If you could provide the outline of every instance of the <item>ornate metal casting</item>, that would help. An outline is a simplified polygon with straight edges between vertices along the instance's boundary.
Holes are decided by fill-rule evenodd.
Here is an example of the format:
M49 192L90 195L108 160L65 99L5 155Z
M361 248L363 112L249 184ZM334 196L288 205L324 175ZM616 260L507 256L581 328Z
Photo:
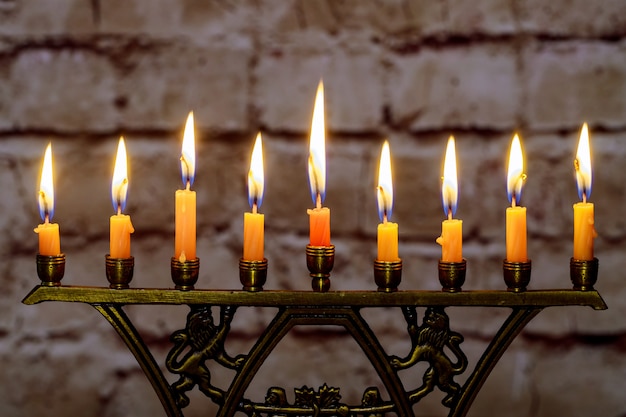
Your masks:
M26 305L48 301L80 302L90 304L104 316L115 329L131 351L146 374L169 417L184 417L182 410L188 403L187 392L196 387L218 405L217 417L230 417L240 412L250 417L289 416L332 416L373 417L388 415L414 416L413 406L437 387L446 395L442 402L449 410L449 417L464 417L485 380L506 349L527 323L546 307L580 305L600 310L608 308L596 290L496 291L408 291L386 292L382 291L316 292L292 291L232 291L152 289L127 289L119 290L99 287L51 286L36 286L23 301ZM292 327L302 325L342 326L361 348L378 375L389 399L384 399L376 387L365 389L360 404L350 405L342 402L339 389L324 384L317 390L305 386L294 390L295 402L289 403L283 387L269 387L264 402L255 402L245 397L245 392L266 359ZM187 305L191 308L184 328L172 334L173 347L166 357L166 368L180 379L170 385L151 353L123 310L126 304ZM509 308L511 312L461 387L453 378L467 370L468 362L460 347L463 336L451 330L445 309L457 306ZM412 347L405 357L388 356L360 312L361 308L395 307L402 309ZM278 308L276 315L247 354L232 357L225 352L224 346L233 316L238 308L252 306ZM208 365L209 360L236 371L227 390L213 386ZM399 372L412 372L412 366L423 362L428 365L419 387L407 391L399 377ZM422 324L418 324L417 307L425 308ZM219 309L220 323L215 323L211 309Z

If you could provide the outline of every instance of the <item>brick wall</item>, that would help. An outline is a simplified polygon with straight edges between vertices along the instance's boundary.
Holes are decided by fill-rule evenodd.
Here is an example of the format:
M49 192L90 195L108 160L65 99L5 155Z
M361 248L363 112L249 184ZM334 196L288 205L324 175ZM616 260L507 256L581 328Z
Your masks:
M202 264L198 288L239 288L237 265L242 245L242 213L247 210L245 179L252 142L258 129L264 133L266 162L266 254L271 268L266 289L309 289L304 260L310 201L306 173L307 141L315 88L320 76L325 80L327 103L328 205L332 210L332 234L338 252L332 289L374 289L371 266L375 253L376 212L374 183L381 140L390 139L396 185L394 220L400 224L400 254L404 261L403 289L439 289L435 270L440 251L435 242L443 218L439 194L439 176L447 136L456 135L461 178L458 217L464 219L464 252L469 268L465 289L502 289L501 264L504 252L505 158L513 131L522 135L528 165L523 204L528 207L529 252L533 262L532 288L569 288L568 264L572 249L572 203L577 201L572 164L581 123L589 122L592 140L597 231L596 252L601 264L598 287L610 308L603 313L584 308L550 308L538 316L508 350L479 395L469 416L625 416L623 384L626 373L626 286L623 278L626 223L623 219L626 140L626 2L619 0L341 1L254 0L232 1L57 0L44 2L7 0L0 2L0 214L3 294L0 299L0 413L4 416L162 416L158 400L134 360L104 320L88 306L68 304L20 305L20 301L37 282L35 271L37 209L36 190L42 154L48 141L53 141L57 200L55 220L61 225L63 250L67 257L66 285L105 285L103 258L108 249L109 186L117 138L126 136L130 163L129 212L136 229L132 242L136 263L133 287L171 287L168 269L173 247L174 190L180 187L178 159L183 122L189 110L194 110L197 124L198 251ZM267 386L341 385L344 400L356 402L365 388L379 381L350 337L321 329L297 329L271 356L248 395L260 401ZM161 362L170 347L169 334L183 326L186 307L132 307L127 310ZM474 361L508 312L449 308L452 328L465 334L463 348ZM240 308L234 322L228 352L246 352L272 312ZM408 347L400 314L365 312L390 353L404 355ZM415 408L419 416L446 415L438 391ZM189 416L207 415L207 403L198 396L185 414ZM224 386L231 374L216 374L216 384ZM406 377L408 387L421 383Z

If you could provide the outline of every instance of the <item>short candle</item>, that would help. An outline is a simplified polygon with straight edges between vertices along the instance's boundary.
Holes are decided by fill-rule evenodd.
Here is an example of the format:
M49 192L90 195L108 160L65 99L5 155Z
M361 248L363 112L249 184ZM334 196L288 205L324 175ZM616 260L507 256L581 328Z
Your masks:
M325 144L324 101L324 92L323 83L321 80L318 85L313 113L310 140L310 145L308 163L308 171L311 194L315 208L306 210L309 216L310 236L310 246L330 246L330 209L322 206L325 196L326 174Z
M391 161L390 150L388 141L385 141L382 148L379 166L377 193L377 200L379 216L381 221L377 228L377 260L381 261L392 262L400 260L398 253L398 224L390 222L393 205L393 186L391 168Z
M594 204L587 201L591 193L592 177L591 161L588 130L586 122L582 127L575 161L574 162L577 185L579 196L582 201L573 205L574 213L574 243L573 258L577 260L593 260L594 256L594 240L597 236L594 224Z
M51 143L49 143L45 151L38 196L39 209L41 217L44 223L37 226L34 230L39 236L39 254L46 256L54 256L61 255L59 229L59 225L51 222L54 211L54 196Z
M113 177L111 187L111 193L113 206L117 213L110 217L110 258L125 259L130 258L131 254L131 243L130 234L135 232L129 215L121 214L125 207L128 187L127 158L125 142L122 136L119 141Z
M463 260L462 253L462 220L452 218L456 212L458 199L458 183L456 162L455 139L451 136L448 141L444 162L443 178L442 185L442 199L444 212L448 218L442 222L442 231L441 236L435 241L442 246L442 255L441 260L445 262L460 262Z

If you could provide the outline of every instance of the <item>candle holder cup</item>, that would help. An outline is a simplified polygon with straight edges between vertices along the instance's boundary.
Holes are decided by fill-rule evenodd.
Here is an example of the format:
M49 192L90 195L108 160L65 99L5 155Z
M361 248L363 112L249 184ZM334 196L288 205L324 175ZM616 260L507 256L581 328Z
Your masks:
M60 286L65 270L65 254L53 255L43 255L37 254L36 257L37 274L41 281L41 286Z
M306 263L312 279L311 283L313 291L318 292L327 292L330 288L330 273L334 265L335 245L323 246L317 246L307 245L306 250Z
M504 280L507 286L508 291L516 293L525 292L530 281L531 273L531 260L524 262L512 262L505 260L503 262L503 272Z
M465 281L466 273L466 260L463 259L459 262L451 262L439 260L438 267L438 274L439 280L442 286L442 291L447 292L460 292Z
M592 260L577 260L571 257L570 262L570 277L573 284L573 290L588 291L594 290L594 284L596 283L598 274L599 262L597 258L593 258Z
M171 276L176 289L184 291L193 290L194 286L198 279L199 273L199 257L192 260L181 261L173 256L171 262Z
M134 257L124 258L112 258L108 253L105 257L105 262L106 276L109 283L110 283L109 288L114 289L127 289L133 277L134 269Z
M255 292L262 291L267 277L268 262L265 257L262 261L256 260L245 260L242 258L239 262L239 273L240 281L243 286L243 290L251 292Z
M375 282L378 286L377 290L380 292L385 292L389 293L398 291L398 287L401 281L402 273L402 260L400 259L396 261L381 261L377 259L374 262L374 276Z

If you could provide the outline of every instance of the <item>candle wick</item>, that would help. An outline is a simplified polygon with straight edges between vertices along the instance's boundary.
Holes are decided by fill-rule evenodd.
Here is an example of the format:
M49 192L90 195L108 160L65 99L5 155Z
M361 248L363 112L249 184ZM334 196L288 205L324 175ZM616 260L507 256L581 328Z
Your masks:
M448 210L448 220L452 220L453 218L452 214L452 210L450 207Z
M257 206L256 198L255 200L252 207L252 212L253 214L257 214L258 208L258 204Z
M45 212L44 219L44 223L47 224L48 224L50 219L49 218L49 214L47 210Z
M387 224L388 220L387 210L384 210L383 215L383 224Z
M122 211L121 204L118 204L117 209L117 215L121 215Z
M186 184L186 190L189 191L190 189L190 181L191 180L187 179Z
M582 194L582 201L583 203L587 203L587 195L585 191Z
M512 205L510 206L515 207L516 207L516 199L515 194L513 194L512 199Z
M317 193L316 202L316 207L317 209L321 209L322 207L321 198L321 194L319 193Z

